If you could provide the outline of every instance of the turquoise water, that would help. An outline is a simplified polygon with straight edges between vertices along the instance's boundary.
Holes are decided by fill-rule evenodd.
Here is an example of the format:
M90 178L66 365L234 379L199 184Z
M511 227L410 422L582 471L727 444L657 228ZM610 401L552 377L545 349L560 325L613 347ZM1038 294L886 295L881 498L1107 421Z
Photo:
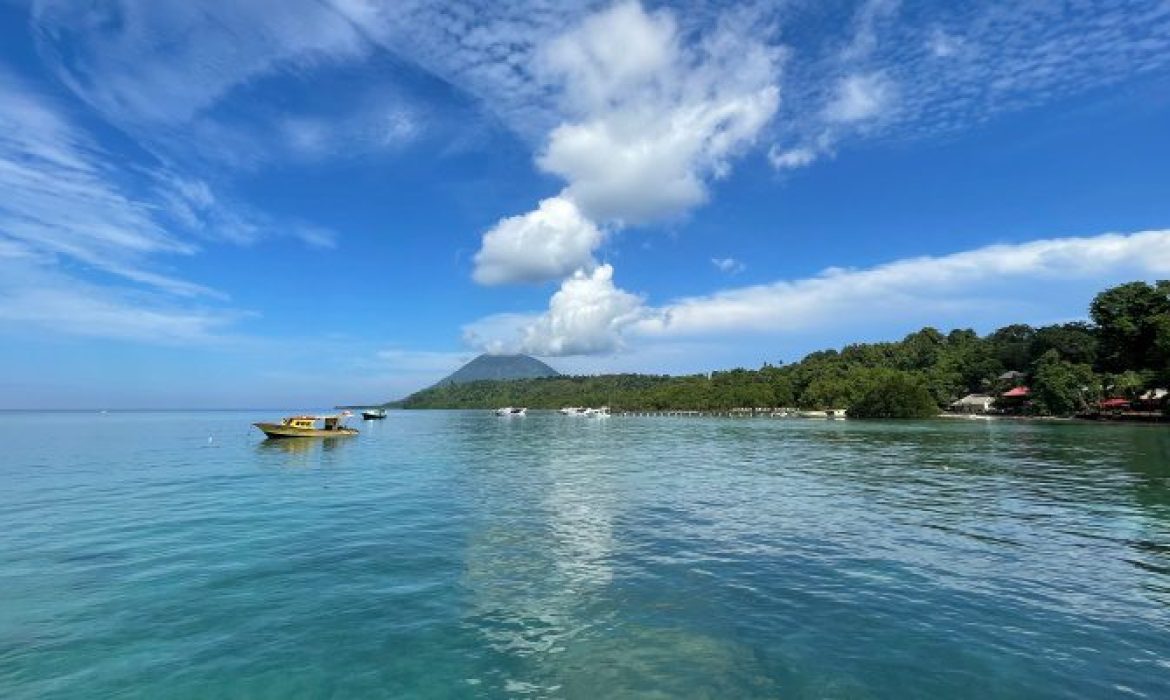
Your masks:
M997 698L1170 697L1170 431L1165 428L965 421L904 424L674 418L581 419L539 414L504 420L482 412L397 412L343 442L267 443L247 424L274 414L204 413L9 413L0 416L0 698L363 698L390 697Z

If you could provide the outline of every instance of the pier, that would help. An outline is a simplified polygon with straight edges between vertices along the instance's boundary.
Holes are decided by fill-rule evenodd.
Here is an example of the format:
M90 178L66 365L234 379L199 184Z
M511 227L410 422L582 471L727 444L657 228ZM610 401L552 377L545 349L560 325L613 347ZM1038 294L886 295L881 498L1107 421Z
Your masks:
M793 408L765 408L743 408L692 410L648 410L616 411L614 415L626 417L713 417L736 418L805 418L838 419L847 417L844 409L815 410L801 410Z

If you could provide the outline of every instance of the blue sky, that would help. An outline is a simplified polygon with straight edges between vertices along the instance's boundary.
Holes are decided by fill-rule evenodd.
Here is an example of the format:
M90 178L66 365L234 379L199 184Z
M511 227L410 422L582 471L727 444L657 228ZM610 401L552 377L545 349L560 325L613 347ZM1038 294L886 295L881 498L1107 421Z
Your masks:
M884 0L749 3L423 2L360 0L235 0L231 2L2 0L0 18L0 408L300 407L392 399L435 380L480 352L529 352L568 372L688 372L798 359L811 350L858 340L892 339L925 325L988 330L1015 321L1043 324L1083 317L1091 296L1110 283L1170 277L1170 4L1164 1L943 3Z

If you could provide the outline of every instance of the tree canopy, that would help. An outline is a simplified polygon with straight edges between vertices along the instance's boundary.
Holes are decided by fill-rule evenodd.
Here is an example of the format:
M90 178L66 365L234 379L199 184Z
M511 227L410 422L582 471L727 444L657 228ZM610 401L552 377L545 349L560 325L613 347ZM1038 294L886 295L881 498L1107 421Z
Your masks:
M930 392L919 379L905 373L895 372L880 379L848 408L847 415L852 418L899 419L927 418L935 416L938 411L938 406Z

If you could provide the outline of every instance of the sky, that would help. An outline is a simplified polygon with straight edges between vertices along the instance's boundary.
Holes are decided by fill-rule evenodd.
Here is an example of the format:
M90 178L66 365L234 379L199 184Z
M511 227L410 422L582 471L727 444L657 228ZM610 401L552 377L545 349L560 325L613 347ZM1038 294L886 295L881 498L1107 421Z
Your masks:
M897 339L920 327L992 329L1015 321L1041 325L1084 318L1092 295L1114 283L1170 277L1170 0L1013 0L961 3L896 0L778 0L771 2L430 2L363 0L0 0L0 408L160 408L313 407L397 399L440 378L481 352L533 354L566 373L687 373L799 360L807 352L854 342Z

